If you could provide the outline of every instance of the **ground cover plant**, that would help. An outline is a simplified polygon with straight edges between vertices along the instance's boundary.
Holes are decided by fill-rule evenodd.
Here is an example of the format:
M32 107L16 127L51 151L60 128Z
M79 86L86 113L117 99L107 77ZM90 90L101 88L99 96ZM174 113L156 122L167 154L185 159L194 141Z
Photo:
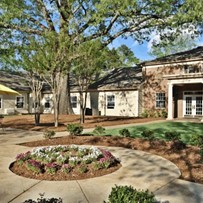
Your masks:
M14 163L15 167L12 166L11 169L15 172L16 167L21 167L21 173L24 169L24 173L18 175L26 176L30 173L33 175L32 178L41 179L41 178L51 180L59 179L63 180L64 178L69 179L69 178L74 179L81 178L80 174L83 174L89 172L89 175L93 175L98 174L97 171L103 169L103 171L112 167L115 169L118 168L119 162L110 152L104 149L95 147L94 146L90 147L74 145L63 146L60 145L56 146L52 146L38 147L24 153L21 153L16 156L16 162ZM107 171L111 173L111 170Z

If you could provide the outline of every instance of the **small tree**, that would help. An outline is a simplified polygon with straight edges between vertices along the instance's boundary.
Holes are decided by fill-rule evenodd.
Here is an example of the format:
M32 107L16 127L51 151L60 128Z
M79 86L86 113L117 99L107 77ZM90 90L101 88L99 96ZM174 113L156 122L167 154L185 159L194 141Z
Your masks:
M78 49L79 57L78 57L74 60L73 67L72 71L74 76L77 80L79 88L80 100L80 122L83 123L85 122L85 114L87 97L87 93L89 85L93 82L101 71L105 69L107 64L108 54L110 50L106 48L103 48L101 42L97 40L96 42L95 40L82 44ZM110 65L109 68L111 68Z

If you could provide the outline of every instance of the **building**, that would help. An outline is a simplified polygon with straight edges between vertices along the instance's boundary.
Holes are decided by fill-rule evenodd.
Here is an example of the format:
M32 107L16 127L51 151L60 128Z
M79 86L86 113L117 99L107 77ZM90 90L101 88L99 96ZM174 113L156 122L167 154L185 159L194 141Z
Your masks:
M25 76L26 75L12 72L0 71L0 84L2 84L6 86L19 92L22 95L18 95L2 94L0 96L0 114L9 114L28 113L29 111L30 102L29 104L30 99L29 97L30 91L30 89L26 80L25 81Z
M127 68L123 68L115 69L103 77L99 80L89 86L87 96L87 109L86 113L90 115L113 116L121 116L138 117L140 112L139 106L140 100L140 89L142 82L142 72L141 68L135 67L129 67ZM71 96L72 106L75 114L79 114L80 110L79 103L79 94L77 90L71 90Z
M143 109L147 110L151 110L159 113L164 110L168 113L167 119L182 118L190 117L191 118L198 118L202 119L203 115L203 109L202 111L203 101L203 47L197 47L197 48L187 51L156 59L151 61L145 62L141 64L142 66L143 78L144 82L142 94L143 99L142 102Z
M121 68L115 69L108 73L102 78L90 85L87 91L87 99L86 114L90 115L113 116L123 116L136 117L141 115L158 117L166 115L168 120L176 118L198 118L203 121L203 47L198 47L194 49L149 61L141 63L139 67ZM1 83L23 94L19 96L7 95L0 95L0 114L23 113L33 113L33 108L32 95L25 75L16 74L0 71L0 83ZM42 90L42 113L53 113L53 109L52 94L49 87ZM71 89L71 103L75 114L80 114L80 93L75 81Z

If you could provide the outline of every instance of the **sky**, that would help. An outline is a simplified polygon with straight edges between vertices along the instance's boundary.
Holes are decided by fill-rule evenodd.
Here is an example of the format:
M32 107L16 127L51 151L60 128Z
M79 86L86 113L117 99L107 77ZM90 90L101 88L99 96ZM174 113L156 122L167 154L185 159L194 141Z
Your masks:
M139 44L136 42L131 38L126 39L118 38L112 42L109 47L114 47L116 48L124 44L130 48L134 53L136 57L142 61L146 61L154 59L155 57L149 55L149 53L151 46L151 41L147 42L142 43L144 44ZM194 42L198 45L196 46L203 46L203 37L202 36ZM152 41L154 37L156 37L157 36L152 36Z

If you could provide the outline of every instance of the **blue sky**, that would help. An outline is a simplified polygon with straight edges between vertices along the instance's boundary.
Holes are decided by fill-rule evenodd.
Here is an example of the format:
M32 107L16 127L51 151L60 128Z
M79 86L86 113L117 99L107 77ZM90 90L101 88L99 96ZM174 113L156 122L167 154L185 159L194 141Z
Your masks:
M150 60L154 58L148 54L148 50L149 50L148 46L148 42L144 42L143 44L139 44L132 39L132 38L125 39L117 38L119 39L114 40L112 44L111 43L110 47L114 47L116 48L123 44L124 44L130 48L134 53L136 57L143 61Z
M139 44L136 42L131 38L125 39L119 38L113 41L113 43L108 47L114 47L116 48L123 44L124 44L130 48L134 53L136 57L142 61L145 61L154 59L154 57L150 56L148 52L149 52L150 48L150 42L144 42L143 44ZM203 46L203 37L198 38L196 41L197 46Z

